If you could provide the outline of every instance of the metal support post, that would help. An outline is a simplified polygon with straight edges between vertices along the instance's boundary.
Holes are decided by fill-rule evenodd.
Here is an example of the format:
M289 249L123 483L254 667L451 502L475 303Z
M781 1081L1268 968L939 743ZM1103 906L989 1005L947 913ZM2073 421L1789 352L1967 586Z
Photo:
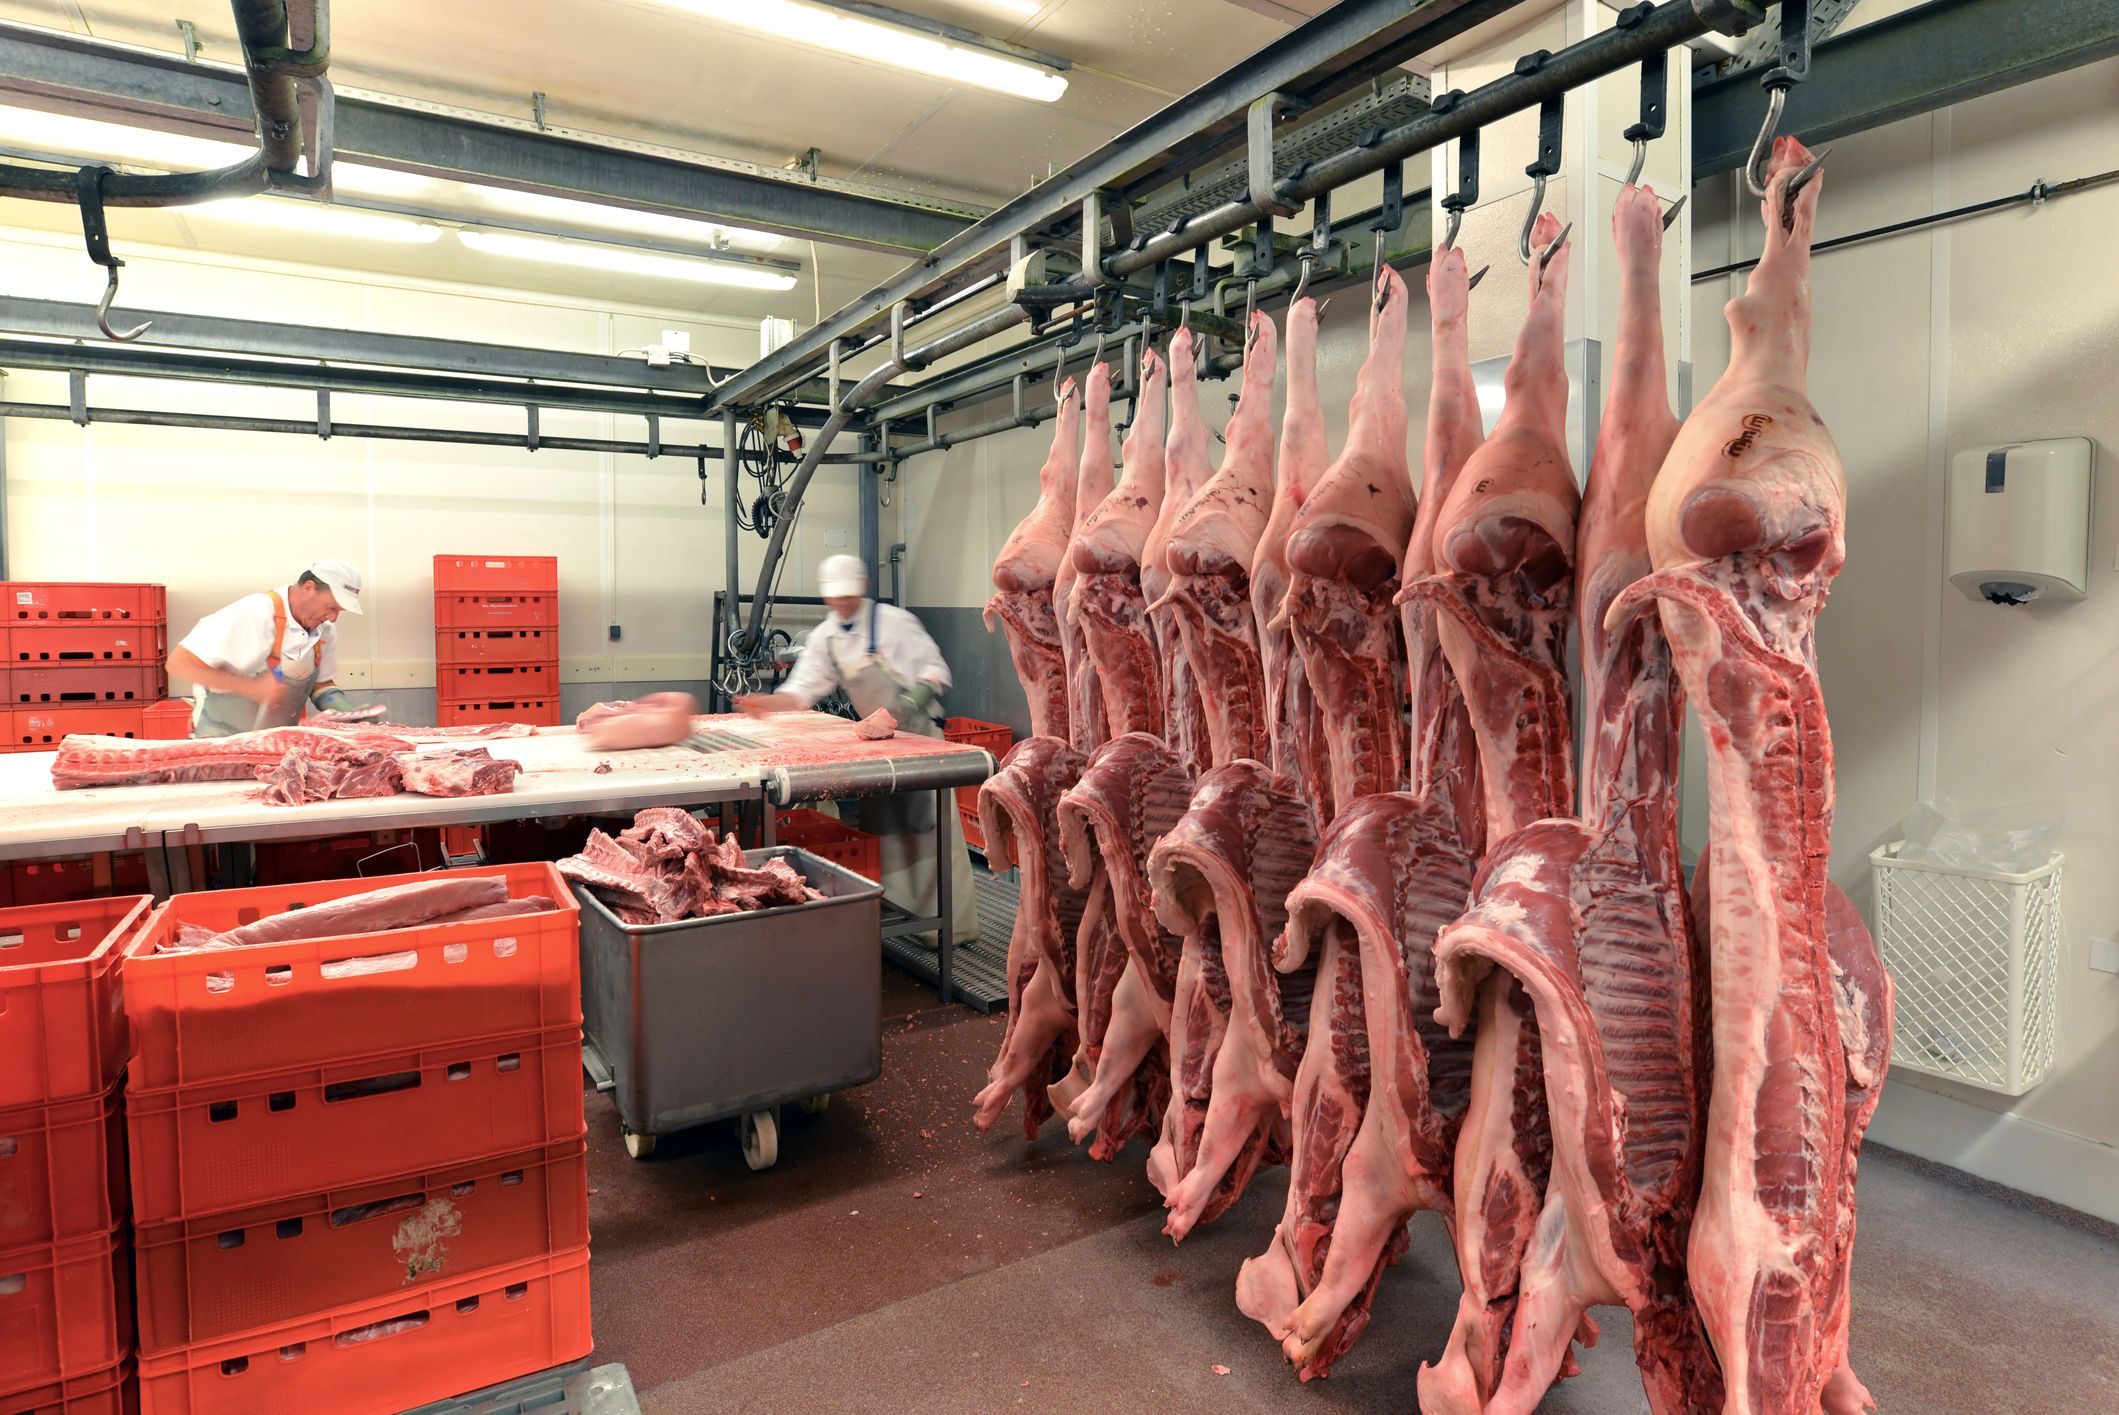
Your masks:
M953 962L954 941L951 879L953 860L949 853L952 842L951 822L955 813L954 791L950 788L937 788L935 792L938 925L937 932L938 988L941 1000L945 1005L953 1000Z

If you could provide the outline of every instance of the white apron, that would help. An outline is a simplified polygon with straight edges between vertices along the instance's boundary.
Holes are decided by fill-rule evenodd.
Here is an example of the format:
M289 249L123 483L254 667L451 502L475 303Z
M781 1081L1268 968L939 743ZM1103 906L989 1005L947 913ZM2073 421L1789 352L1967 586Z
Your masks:
M862 827L879 837L884 897L917 917L933 916L939 906L938 860L936 856L934 791L924 790L862 800ZM840 681L858 716L889 708L912 686L899 681L877 650L876 605L870 601L867 634L839 632L834 625L820 626ZM954 941L967 942L978 936L977 905L968 853L953 809L945 821ZM939 724L924 715L919 721L900 725L900 729L936 739L942 735Z
M262 706L241 695L207 692L195 714L193 738L217 738L254 730L298 724L316 679L316 656L322 640L317 636L296 656L286 655L287 608L278 591L267 591L274 610L274 643L267 661L267 671L274 679L276 695Z

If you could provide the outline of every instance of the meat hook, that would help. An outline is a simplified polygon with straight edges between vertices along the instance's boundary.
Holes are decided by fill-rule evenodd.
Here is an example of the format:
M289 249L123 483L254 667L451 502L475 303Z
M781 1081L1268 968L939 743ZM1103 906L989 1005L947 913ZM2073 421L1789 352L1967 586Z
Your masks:
M1254 277L1246 283L1246 303L1244 321L1246 331L1245 338L1245 348L1247 353L1255 342L1255 330L1253 323L1256 307L1258 280ZM1303 266L1306 273L1307 264Z
M1768 91L1768 106L1764 121L1751 150L1744 169L1746 187L1752 196L1762 199L1767 196L1767 166L1772 142L1784 111L1787 95L1786 87L1774 87Z
M119 289L118 271L125 263L111 251L102 194L102 182L112 169L101 165L89 165L77 170L76 186L85 243L90 260L106 269L107 276L105 289L95 311L97 323L103 334L114 341L127 342L137 339L151 327L152 321L144 321L128 331L114 330L108 318Z
M1290 297L1290 305L1303 299L1312 274L1313 260L1312 254L1304 253L1299 259L1299 275ZM1255 282L1252 290L1255 295Z
M1801 192L1816 176L1831 153L1831 149L1827 149L1813 158L1811 162L1790 177L1784 186L1783 205L1781 223L1784 231L1792 229L1795 204Z
M1547 177L1538 173L1534 178L1533 198L1519 237L1519 256L1524 266L1530 266L1532 259L1531 233L1541 212L1546 190Z
M1636 185L1644 168L1649 143L1646 138L1632 140L1633 156L1630 168L1623 185L1628 186Z
M1679 197L1662 217L1662 229L1666 231L1676 222L1682 211L1689 201L1689 193Z
M1477 272L1470 276L1467 285L1467 293L1475 289L1490 271L1491 265L1484 266Z

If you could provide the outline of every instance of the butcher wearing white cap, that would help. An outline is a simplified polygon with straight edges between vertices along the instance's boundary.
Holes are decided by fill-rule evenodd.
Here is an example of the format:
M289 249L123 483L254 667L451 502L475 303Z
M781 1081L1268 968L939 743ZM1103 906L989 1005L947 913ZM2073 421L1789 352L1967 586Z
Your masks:
M214 737L299 722L307 702L324 711L353 712L354 706L336 685L336 621L342 612L361 615L362 578L352 563L328 558L316 562L291 584L247 596L203 618L169 654L171 676L193 685L194 737Z
M751 714L807 709L837 689L843 689L860 717L888 708L900 730L940 738L943 716L938 698L951 686L950 670L932 639L912 612L868 598L867 568L858 557L843 554L827 557L819 566L818 587L829 612L811 632L789 676L775 693L739 698L735 705ZM881 839L885 897L921 918L934 915L939 903L933 792L919 791L864 801L862 825ZM947 827L954 939L962 942L978 936L977 910L968 855L952 812Z

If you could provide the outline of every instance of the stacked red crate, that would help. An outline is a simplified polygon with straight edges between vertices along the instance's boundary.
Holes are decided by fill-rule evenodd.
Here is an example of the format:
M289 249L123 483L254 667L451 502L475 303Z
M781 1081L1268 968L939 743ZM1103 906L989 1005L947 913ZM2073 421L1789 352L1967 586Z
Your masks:
M0 584L0 750L52 750L66 734L84 734L167 739L189 734L189 705L167 702L168 601L162 585L133 583L12 582Z
M438 722L444 727L499 722L554 726L561 722L558 659L558 584L556 556L434 556L434 580Z
M128 1246L121 1235L128 1205L117 1085L128 1045L118 986L121 957L151 909L151 899L139 896L0 909L0 937L8 941L0 957L0 1411L119 1412L134 1338Z
M126 954L123 992L134 1047L126 1094L138 1293L142 1415L232 1410L295 1410L324 1415L410 1408L580 1358L591 1349L587 1262L587 1183L580 1071L578 907L550 863L454 871L505 880L511 897L547 896L552 908L520 916L193 953L160 952L187 924L217 930L375 888L437 879L429 874L177 895L152 914Z

